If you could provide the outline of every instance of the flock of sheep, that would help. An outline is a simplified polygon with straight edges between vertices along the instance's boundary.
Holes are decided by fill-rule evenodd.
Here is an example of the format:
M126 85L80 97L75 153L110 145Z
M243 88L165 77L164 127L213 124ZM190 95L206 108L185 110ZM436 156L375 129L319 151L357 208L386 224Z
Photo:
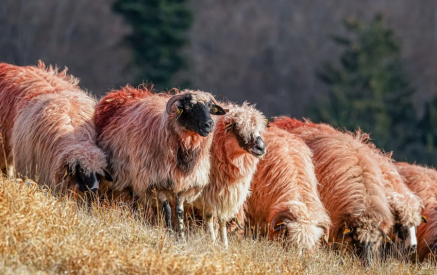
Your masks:
M234 221L272 239L282 239L286 243L310 252L328 245L340 250L351 251L368 264L372 256L394 246L405 252L416 252L420 260L425 259L434 253L437 247L437 170L405 163L396 163L372 144L365 133L352 133L335 129L328 125L284 117L275 118L270 124L262 113L247 103L240 105L228 102L218 102L211 94L201 91L185 90L158 94L145 87L135 88L128 86L107 94L98 102L78 87L78 79L41 62L36 67L0 63L0 168L11 177L17 174L49 186L58 193L72 192L85 196L93 193L113 199L123 197L150 205L160 205L153 212L155 216L162 213L169 231L174 225L177 238L184 238L185 209L195 209L205 223L212 240L216 239L215 217L218 222L218 232L224 246L228 247L227 234L232 229L228 222Z

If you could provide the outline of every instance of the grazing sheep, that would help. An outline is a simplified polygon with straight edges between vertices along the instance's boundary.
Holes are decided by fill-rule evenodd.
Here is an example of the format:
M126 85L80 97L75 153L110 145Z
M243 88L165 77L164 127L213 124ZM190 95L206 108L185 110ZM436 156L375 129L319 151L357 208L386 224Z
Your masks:
M308 121L304 122L286 117L275 118L274 125L297 135L313 150L316 175L319 182L318 188L322 200L330 215L332 222L329 239L337 243L345 241L348 247L363 258L365 265L369 263L372 250L377 250L381 243L381 236L385 237L389 230L393 227L394 221L385 193L381 170L375 161L370 147L363 142L361 134L357 133L355 137L349 134L340 132L325 124L315 124Z
M240 106L232 104L225 105L230 110L227 114L216 119L216 127L214 130L213 143L211 149L211 170L209 179L209 183L203 190L201 195L194 203L194 207L204 213L209 231L213 241L215 241L215 236L213 222L213 215L216 214L219 222L219 228L220 236L226 248L228 245L227 238L226 223L232 219L239 211L249 194L250 185L259 160L265 153L265 145L261 136L265 130L266 122L266 118L262 113L246 103Z
M35 179L41 184L47 184L56 191L63 192L73 189L77 189L82 192L90 190L96 193L100 176L105 175L107 179L111 180L110 175L104 170L107 164L105 156L95 143L96 134L93 119L96 101L77 87L78 80L66 74L66 70L60 72L55 68L49 67L48 70L41 61L37 67L21 67L0 63L0 119L5 126L2 134L6 139L6 148L11 148L11 152L7 150L8 158L13 161L19 174Z
M287 242L300 248L312 249L327 232L330 225L330 220L325 208L320 200L317 188L318 183L314 171L314 167L311 159L312 155L311 151L305 143L296 136L276 127L269 127L263 136L267 147L267 153L260 161L252 182L252 195L248 198L246 217L250 226L258 227L259 232L263 235L269 235L272 239L277 238L284 233Z
M399 173L404 177L406 185L421 198L424 205L424 208L422 212L424 222L417 229L418 246L417 251L420 259L423 260L429 255L436 252L437 248L437 171L431 168L423 167L418 165L414 165L406 163L396 163L396 167Z
M186 90L173 96L166 94L154 94L146 88L139 89L128 86L118 91L110 93L101 99L97 106L95 118L99 143L108 155L115 180L110 188L119 191L130 187L141 200L150 200L156 190L159 200L163 206L166 225L171 229L171 211L168 199L175 199L175 211L177 215L177 229L183 237L184 202L193 202L198 196L200 192L208 183L210 167L210 149L212 141L212 135L207 135L213 131L214 123L209 114L224 115L225 111L217 105L215 99L208 93L197 91Z
M17 66L4 63L0 63L0 140L2 143L0 147L1 152L0 157L0 170L4 170L8 167L8 176L12 177L14 173L13 164L11 138L12 130L16 116L18 112L17 106L21 99L26 96L43 92L54 93L66 90L74 90L78 89L78 80L71 76L67 75L67 68L59 72L58 69L51 66L48 69L43 62L39 61L38 67L28 66Z
M382 172L386 195L390 208L395 220L394 229L389 236L401 244L402 248L414 252L416 251L417 245L416 228L421 224L422 220L421 214L423 207L421 199L410 190L406 185L403 178L399 174L393 161L390 155L384 154L373 145L369 144L373 150L377 162Z

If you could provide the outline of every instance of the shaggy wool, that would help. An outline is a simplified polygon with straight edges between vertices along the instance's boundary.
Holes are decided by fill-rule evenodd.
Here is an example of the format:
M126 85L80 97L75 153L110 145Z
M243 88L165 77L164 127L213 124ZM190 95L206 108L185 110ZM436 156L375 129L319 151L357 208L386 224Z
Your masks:
M396 167L399 173L403 176L408 187L422 199L424 207L422 214L427 219L427 223L423 223L418 227L417 232L418 246L417 251L420 259L424 259L431 254L431 249L437 244L437 171L431 168L405 163L396 163Z
M301 121L285 117L275 118L274 125L297 135L312 149L316 175L319 182L318 189L323 203L329 212L332 222L329 239L336 242L346 241L348 246L352 249L353 240L362 243L374 243L374 249L378 249L383 231L386 235L395 223L385 193L381 169L375 161L371 149L364 142L365 137L358 132L355 136L338 131L326 124L316 124L309 121ZM353 229L353 234L344 236L343 233L346 228Z
M268 235L273 239L278 238L283 232L274 230L276 225L284 223L286 230L286 240L291 244L303 248L312 249L323 235L327 233L331 223L328 214L319 197L317 189L318 183L311 158L312 152L304 142L296 136L276 127L269 127L264 135L267 148L267 152L259 164L252 183L252 193L247 202L247 217L248 223L263 235Z
M80 164L87 175L93 171L102 175L107 165L105 154L96 145L96 135L93 117L96 103L95 99L79 88L77 79L67 74L67 69L60 71L52 66L46 67L44 63L39 62L37 67L27 66L23 67L0 63L0 112L1 130L9 162L14 163L17 173L37 180L41 184L46 184L62 192L75 187L70 180L70 176L64 179L66 167L70 166L74 169L76 164Z

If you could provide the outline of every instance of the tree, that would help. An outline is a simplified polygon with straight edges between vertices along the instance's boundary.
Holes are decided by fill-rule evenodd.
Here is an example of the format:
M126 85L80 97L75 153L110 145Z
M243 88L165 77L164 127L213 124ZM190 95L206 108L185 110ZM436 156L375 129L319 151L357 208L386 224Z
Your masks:
M190 28L193 18L191 11L187 7L187 0L118 0L114 2L113 9L124 16L126 20L132 27L132 33L127 36L127 40L134 52L134 65L138 72L139 81L146 81L151 82L160 89L165 88L171 88L171 80L173 75L181 69L186 67L187 63L181 53L181 49L187 42L185 35L186 31Z
M387 151L394 151L394 156L405 160L409 151L407 147L418 140L416 129L416 112L412 98L414 92L404 71L401 59L401 43L392 29L386 27L382 14L377 14L368 26L352 18L344 21L344 26L350 35L346 36L333 36L332 39L339 45L345 48L340 57L340 67L327 63L317 74L318 78L328 86L327 101L318 103L313 113L313 120L325 122L338 127L343 127L350 130L354 130L358 127L371 134L372 139L378 147L383 148Z
M421 151L423 162L429 164L436 166L437 154L437 95L432 98L427 102L425 102L425 111L423 116L418 124L419 131L420 137L423 147L422 153Z

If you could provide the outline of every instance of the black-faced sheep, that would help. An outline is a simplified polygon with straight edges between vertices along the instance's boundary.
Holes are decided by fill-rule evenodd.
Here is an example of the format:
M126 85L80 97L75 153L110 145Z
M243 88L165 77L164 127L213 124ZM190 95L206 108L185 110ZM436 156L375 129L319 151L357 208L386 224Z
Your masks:
M175 210L177 217L177 230L183 235L184 202L190 203L195 200L209 181L210 161L210 149L213 136L208 134L213 131L214 123L209 114L224 115L225 111L217 105L215 100L209 93L187 90L172 96L168 94L153 94L149 89L139 89L128 86L118 91L110 93L101 99L98 104L95 118L99 143L108 155L115 180L111 188L120 191L130 187L140 199L148 201L153 198L155 190L159 200L162 204L167 226L171 229L171 211L168 199L175 199Z
M107 179L111 180L110 175L104 171L107 164L105 155L97 146L95 142L96 135L93 118L96 101L77 87L78 80L66 74L66 70L59 72L51 67L47 68L41 61L37 67L22 67L0 63L0 121L3 126L2 135L5 139L5 148L11 148L6 152L10 161L15 163L16 171L20 174L37 180L41 184L47 184L55 190L63 192L70 189L77 189L83 192L88 190L97 191L100 177L106 175Z

